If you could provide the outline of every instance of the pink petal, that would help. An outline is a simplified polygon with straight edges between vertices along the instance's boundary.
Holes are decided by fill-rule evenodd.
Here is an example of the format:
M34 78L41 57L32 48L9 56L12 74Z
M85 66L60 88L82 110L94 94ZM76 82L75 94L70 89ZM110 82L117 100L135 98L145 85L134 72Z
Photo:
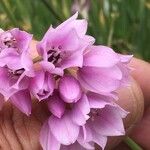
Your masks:
M91 124L86 124L85 127L85 133L82 131L84 130L80 130L80 132L79 136L78 141L81 145L87 149L95 149L94 146L93 142L96 143L104 150L105 147L107 142L107 137L97 133L97 131L96 133L92 126L94 122L89 123ZM86 137L84 140L84 135L86 133Z
M62 145L60 150L88 150L83 147L77 142L74 142L76 143L66 146Z
M87 95L89 102L91 108L95 108L96 109L100 108L104 108L106 105L111 104L113 99L110 97L102 95L96 93L88 92Z
M3 67L6 65L11 69L17 70L18 69L22 68L22 65L20 61L20 57L16 51L14 51L14 48L8 48L8 49L1 51L0 56L0 66Z
M80 45L80 40L75 29L71 28L73 29L69 29L68 31L68 29L60 31L58 30L54 30L54 31L49 33L49 36L48 34L46 38L48 39L44 39L48 42L47 43L46 47L49 48L54 47L56 48L60 46L61 47L61 51L73 52L74 51L78 49Z
M75 29L78 35L78 36L82 38L86 33L87 29L87 21L84 19L80 19L82 20L74 20L66 24L65 25L62 29L62 26L60 29L59 25L56 29L62 30L66 30Z
M54 136L60 143L65 145L69 145L75 142L77 139L79 131L79 126L75 125L72 121L70 116L69 113L66 113L63 117L59 119L59 118L52 116L50 117L49 121L49 125L52 132Z
M52 74L54 74L58 75L63 76L63 72L64 74L63 69L55 67L51 62L43 61L41 61L40 64L44 70Z
M3 95L6 100L8 100L10 96L11 96L19 90L12 88L11 89L12 84L13 84L10 77L9 76L8 70L5 68L0 68L0 85L1 85L0 89L0 93Z
M29 53L28 53L25 51L24 51L21 56L21 60L22 68L24 68L26 70L26 74L31 77L35 76L34 75L33 64L32 60L29 55Z
M23 91L19 91L12 96L11 96L10 100L12 104L13 103L18 109L24 113L29 116L31 113L31 98L30 93L26 90L21 90Z
M64 69L72 67L82 67L83 63L83 53L81 49L79 50L78 50L69 54L67 58L66 56L62 61L60 65L61 68Z
M111 67L118 63L120 59L119 60L119 56L110 48L105 46L90 46L92 47L88 47L88 49L87 53L84 54L84 58L83 65L86 66L101 67Z
M38 55L39 53L40 57L41 55L44 61L47 61L48 58L47 53L47 42L48 41L44 40L44 37L43 40L37 43L36 47L37 49Z
M92 142L93 138L93 135L92 130L88 127L87 123L86 125L81 127L80 130L80 132L77 140L80 144L82 146L86 149L93 150L95 149L94 144L93 140Z
M94 44L95 42L95 38L91 36L87 35L84 36L84 42L85 40L88 44L89 42L89 46Z
M133 57L133 55L126 55L118 54L120 58L120 61L123 63L129 63Z
M89 115L90 109L90 108L88 100L86 95L82 95L81 99L75 104L72 110L71 114L73 122L79 125L84 125L89 118L88 113Z
M32 35L24 31L19 30L18 28L13 28L15 29L10 30L11 33L15 38L17 42L17 46L20 51L21 49L21 53L23 50L28 50L29 46L30 43L32 39Z
M118 67L116 66L109 68L87 67L83 67L83 68L79 70L78 74L78 78L83 87L87 89L88 90L99 93L108 93L114 91L120 87L121 83L122 73Z
M107 136L113 136L124 135L125 133L122 119L120 115L116 109L116 107L112 106L107 106L101 110L100 115L99 117L95 118L95 120L93 125L96 132L102 135Z
M77 19L78 15L78 12L75 13L75 14L61 24L56 28L57 30L64 29L65 26L69 24L73 21Z
M32 93L38 100L42 100L48 98L53 92L55 86L55 82L52 75L47 72L42 71L44 70L40 70L35 72L35 77L32 78L30 82L30 89Z
M60 150L60 144L55 138L51 132L50 127L49 129L48 121L46 121L42 127L40 134L40 143L43 149L44 150Z
M51 113L55 116L59 118L61 118L65 111L65 102L64 104L63 100L60 99L57 92L56 92L52 95L54 96L49 97L48 106L49 109Z
M80 85L76 79L72 76L66 75L67 76L63 76L60 80L59 85L59 90L61 97L65 102L70 103L76 102L80 99L81 95L81 89Z

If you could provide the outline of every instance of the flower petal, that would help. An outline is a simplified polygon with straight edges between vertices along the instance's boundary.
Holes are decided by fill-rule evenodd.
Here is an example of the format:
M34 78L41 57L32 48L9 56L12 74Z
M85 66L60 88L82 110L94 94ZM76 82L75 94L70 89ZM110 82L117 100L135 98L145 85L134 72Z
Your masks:
M88 113L89 115L90 109L90 108L88 100L86 95L82 95L81 99L75 104L72 110L71 114L73 122L79 125L84 125L89 118Z
M32 35L24 31L19 30L18 28L13 28L15 29L10 30L11 33L15 38L17 42L17 47L20 51L21 49L21 53L24 49L25 51L28 50L29 46L29 45L32 39Z
M49 121L49 125L52 132L55 137L60 143L65 145L69 145L75 142L77 139L79 131L79 126L78 126L72 122L71 118L69 114L70 113L66 113L63 117L59 119L59 118L52 116L50 117Z
M60 65L61 68L64 69L72 67L82 67L83 63L83 53L81 49L80 50L73 52L67 55L65 55L67 56L63 58Z
M30 82L30 88L31 92L37 99L41 101L42 100L48 98L53 92L55 86L55 82L51 74L49 74L49 73L42 70L39 70L35 72L35 77L32 78Z
M59 118L61 118L65 111L65 102L64 104L63 100L60 99L58 95L58 92L55 92L50 98L49 96L48 107L51 113L55 116Z
M102 135L107 136L113 136L124 135L125 133L122 119L120 115L120 112L119 114L117 109L116 111L116 107L112 106L108 106L110 105L107 106L100 111L100 116L96 118L95 119L93 126L96 132Z
M56 28L57 30L62 29L64 29L65 26L69 24L73 21L77 19L78 15L78 12L75 13L75 14L61 24Z
M75 142L75 143L67 146L63 145L62 145L60 150L88 150L83 147L77 142Z
M10 100L12 104L13 103L18 109L24 113L29 116L31 113L31 98L30 94L28 90L21 90L23 91L19 91L12 96L11 96Z
M55 138L51 132L50 128L48 124L48 121L46 121L43 125L41 130L40 133L40 143L43 149L44 150L60 150L60 144Z
M103 108L108 104L111 104L113 100L111 97L106 96L91 92L88 92L87 95L89 102L91 108L96 108L94 109Z
M81 88L79 82L72 76L67 75L65 76L64 76L60 79L59 84L59 90L61 98L66 102L69 103L77 102L80 98L81 96Z
M41 61L40 64L44 70L52 74L56 74L57 75L63 76L63 72L64 74L63 69L55 67L52 63L45 61Z
M101 67L111 67L118 63L120 60L118 54L114 52L111 48L104 46L92 46L88 48L89 50L84 54L84 58L83 65L86 66Z
M94 92L103 94L112 92L119 88L121 84L122 73L118 67L116 66L109 68L87 67L84 67L80 69L79 68L78 74L78 78L82 86L86 89Z

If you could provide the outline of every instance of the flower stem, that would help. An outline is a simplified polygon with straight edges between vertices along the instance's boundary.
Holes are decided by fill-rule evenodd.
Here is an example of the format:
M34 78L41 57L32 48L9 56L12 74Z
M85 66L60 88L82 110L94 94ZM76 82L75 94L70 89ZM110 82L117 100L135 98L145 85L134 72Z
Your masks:
M143 150L143 148L142 148L129 137L126 137L124 141L130 148L132 150Z

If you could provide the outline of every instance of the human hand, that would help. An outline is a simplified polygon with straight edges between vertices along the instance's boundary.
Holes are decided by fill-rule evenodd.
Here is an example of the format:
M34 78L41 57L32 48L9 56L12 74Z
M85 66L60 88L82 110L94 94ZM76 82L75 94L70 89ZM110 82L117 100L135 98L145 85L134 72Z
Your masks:
M148 135L148 130L150 130L149 125L150 127L150 122L147 121L148 115L150 116L150 109L148 109L150 95L149 93L150 87L148 84L150 80L150 65L140 60L134 59L133 60L130 65L136 69L133 72L133 79L130 87L123 89L119 90L119 96L120 98L118 102L125 110L131 112L125 120L125 124L127 131L133 129L132 135L133 139L135 139L142 147L146 149L150 149L149 143L150 137L146 136L145 131ZM13 106L9 103L6 103L3 107L0 113L0 148L3 150L19 150L23 149L28 150L40 150L41 148L39 142L39 134L41 126L44 121L48 117L49 113L44 103L38 103L33 100L33 106L32 114L29 118L23 114ZM145 103L147 107L145 111L146 113L144 117L140 123L137 123L142 116L143 110L144 109L143 104L143 96L140 88L136 81L140 84L144 95ZM120 138L116 137L108 143L108 149L112 149L115 146L120 142ZM33 53L30 55L34 56L36 55L35 46L36 42L32 42L32 47ZM137 134L140 133L140 137L139 134ZM141 129L138 128L143 128Z

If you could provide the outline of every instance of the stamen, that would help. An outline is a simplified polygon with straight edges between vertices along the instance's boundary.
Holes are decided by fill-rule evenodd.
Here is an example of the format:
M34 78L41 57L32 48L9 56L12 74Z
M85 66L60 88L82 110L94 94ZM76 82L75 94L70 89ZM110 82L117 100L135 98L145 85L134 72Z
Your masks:
M61 58L61 50L60 52L57 48L57 50L51 49L47 52L48 56L48 61L56 65L56 64L60 63L62 59ZM53 48L53 47L52 46L52 48Z

